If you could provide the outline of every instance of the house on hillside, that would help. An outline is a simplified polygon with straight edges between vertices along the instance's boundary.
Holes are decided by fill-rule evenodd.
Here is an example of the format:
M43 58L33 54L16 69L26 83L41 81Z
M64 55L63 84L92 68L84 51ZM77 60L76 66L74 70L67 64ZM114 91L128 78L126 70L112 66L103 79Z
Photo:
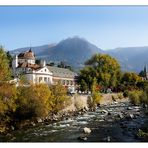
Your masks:
M46 66L46 62L44 60L39 63L41 64L36 64L35 61L35 55L32 51L31 49L27 51L14 56L12 63L13 73L14 77L18 77L21 75L25 76L27 80L35 84L36 83L45 83L51 85L57 84L59 81L63 86L68 87L74 87L75 85L76 76L77 74L73 72L68 69L55 67L50 66Z

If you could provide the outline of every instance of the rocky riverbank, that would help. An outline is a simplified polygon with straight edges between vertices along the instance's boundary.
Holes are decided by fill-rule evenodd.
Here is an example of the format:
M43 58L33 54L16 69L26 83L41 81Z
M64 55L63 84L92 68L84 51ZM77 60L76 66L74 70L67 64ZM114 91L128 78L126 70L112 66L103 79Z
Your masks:
M25 128L24 129L37 126L41 124L48 124L59 121L64 120L68 118L74 117L80 115L82 115L90 110L87 103L88 95L77 95L79 94L71 96L71 100L72 100L70 105L64 109L62 110L57 114L49 114L47 117L43 118L37 118L28 120L18 121L14 121L12 122L8 125L3 127L1 131L1 134L6 134L15 130L21 129ZM102 94L102 98L100 104L101 105L109 105L120 102L128 102L128 98L123 98L122 94L120 93L113 93L109 94Z
M120 142L135 142L146 141L143 138L138 136L138 132L141 127L148 121L148 116L144 113L145 109L141 106L134 106L128 102L121 101L119 102L114 102L109 105L101 105L97 108L95 112L88 111L86 112L79 112L71 114L64 115L64 117L59 120L54 121L50 122L40 122L31 128L15 130L4 136L0 135L0 141L25 142L82 142Z

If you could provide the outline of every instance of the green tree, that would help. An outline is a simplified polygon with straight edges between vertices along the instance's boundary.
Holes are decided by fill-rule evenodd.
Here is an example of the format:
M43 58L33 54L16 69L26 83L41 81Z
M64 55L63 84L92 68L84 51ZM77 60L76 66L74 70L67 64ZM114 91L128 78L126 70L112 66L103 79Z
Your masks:
M10 73L9 61L7 55L2 46L0 48L0 81L3 81L10 80L11 72Z
M13 58L10 53L9 51L5 54L7 54L7 58L9 62L9 67L12 67L12 64Z
M83 79L86 83L88 86L90 90L91 88L93 83L93 79L96 78L97 82L101 87L105 89L109 87L113 87L113 88L117 86L120 80L121 74L120 67L119 63L115 59L108 55L104 54L97 54L93 56L89 59L89 60L85 62L86 67L82 70L81 70L79 79L78 80L80 85L82 85L81 83L81 79Z
M121 81L122 85L123 83L126 88L124 89L128 88L126 89L135 89L138 83L142 81L141 77L139 77L136 73L132 72L125 72L122 77Z

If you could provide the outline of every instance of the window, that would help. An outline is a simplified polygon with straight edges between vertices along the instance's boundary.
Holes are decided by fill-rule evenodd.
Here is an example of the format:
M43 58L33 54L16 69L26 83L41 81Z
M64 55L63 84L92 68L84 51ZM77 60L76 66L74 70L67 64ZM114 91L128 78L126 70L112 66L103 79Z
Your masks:
M46 68L45 71L46 73Z
M63 80L63 85L65 85L65 80Z
M69 85L69 80L67 80L67 85Z
M73 85L73 81L71 81L71 85Z
M39 82L43 81L42 80L42 77L39 77Z
M47 77L44 77L44 82L47 82Z

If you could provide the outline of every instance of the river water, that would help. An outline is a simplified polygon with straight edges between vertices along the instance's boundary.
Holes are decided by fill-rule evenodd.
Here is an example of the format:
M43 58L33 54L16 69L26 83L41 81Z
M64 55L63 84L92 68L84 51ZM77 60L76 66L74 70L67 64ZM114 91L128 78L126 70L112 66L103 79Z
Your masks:
M144 122L148 120L147 116L143 114L142 110L143 109L138 106L133 106L128 102L122 102L118 103L115 103L108 106L105 105L100 107L94 112L88 112L82 115L79 115L75 117L71 117L61 121L50 124L38 124L37 126L26 129L17 130L10 133L5 136L0 135L0 141L3 142L85 142L139 142L144 140L140 139L137 135L138 130ZM85 135L83 132L83 127L87 127L91 129L91 133L89 135ZM88 137L84 139L79 137Z

